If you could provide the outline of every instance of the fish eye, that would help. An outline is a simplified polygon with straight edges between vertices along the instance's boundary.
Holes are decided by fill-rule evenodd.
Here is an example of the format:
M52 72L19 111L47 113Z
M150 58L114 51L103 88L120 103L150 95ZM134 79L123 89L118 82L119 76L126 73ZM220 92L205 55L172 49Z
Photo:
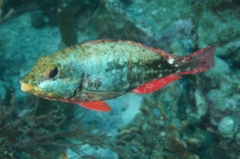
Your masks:
M51 69L47 75L47 77L51 79L56 77L58 74L58 68L56 67L52 69L52 71Z

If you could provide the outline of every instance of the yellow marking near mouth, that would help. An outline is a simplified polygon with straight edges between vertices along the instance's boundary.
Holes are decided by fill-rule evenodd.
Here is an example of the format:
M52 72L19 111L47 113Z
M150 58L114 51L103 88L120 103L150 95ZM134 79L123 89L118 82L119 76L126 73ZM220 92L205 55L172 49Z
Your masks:
M25 92L28 92L32 90L33 88L33 86L22 82L21 80L20 82L21 86L21 90Z

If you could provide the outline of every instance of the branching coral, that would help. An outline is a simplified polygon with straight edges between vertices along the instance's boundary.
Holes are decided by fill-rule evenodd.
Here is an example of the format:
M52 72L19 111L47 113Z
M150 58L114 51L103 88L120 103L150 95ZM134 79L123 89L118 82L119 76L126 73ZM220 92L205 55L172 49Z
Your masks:
M62 140L61 135L65 133L63 132L54 131L52 132L45 127L52 125L55 129L56 128L64 123L65 117L62 115L56 115L59 111L59 109L54 110L48 113L49 114L35 116L35 112L38 105L38 100L36 100L34 108L30 109L29 108L16 115L15 108L15 99L12 94L12 97L9 106L4 106L0 101L0 144L5 146L0 148L0 153L9 152L14 152L14 156L20 156L23 154L20 152L25 152L25 153L40 159L43 158L44 151L47 151L47 147L51 146L55 146L55 151L48 155L47 158L55 158L65 151L66 146L61 144ZM28 105L32 107L32 104Z
M0 98L0 146L0 156L6 156L21 159L35 158L40 159L56 159L62 154L66 154L66 150L70 149L76 153L79 158L96 158L84 152L83 145L89 145L96 148L101 147L110 149L118 153L121 157L126 159L130 156L134 156L136 155L120 144L126 143L124 135L112 142L112 137L107 136L107 133L100 130L98 131L93 128L95 127L85 126L83 120L86 114L84 112L79 119L75 119L75 121L67 121L64 114L62 114L59 107L54 110L52 110L45 114L36 115L36 111L39 106L39 98L34 98L30 100L31 102L25 107L19 106L22 110L18 110L15 106L15 99L12 93L9 105L5 106Z

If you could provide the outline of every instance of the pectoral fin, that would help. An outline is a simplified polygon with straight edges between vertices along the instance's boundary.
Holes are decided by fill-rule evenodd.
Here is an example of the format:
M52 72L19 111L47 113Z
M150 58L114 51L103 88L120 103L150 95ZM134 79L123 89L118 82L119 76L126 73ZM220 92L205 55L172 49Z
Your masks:
M78 103L79 105L91 110L99 111L104 112L109 112L111 109L112 108L105 103L106 102L98 101L94 101L92 102L84 102Z
M140 86L131 91L132 93L139 94L146 94L151 93L158 90L172 82L179 79L181 77L176 75L171 75L169 76L168 76L154 80Z

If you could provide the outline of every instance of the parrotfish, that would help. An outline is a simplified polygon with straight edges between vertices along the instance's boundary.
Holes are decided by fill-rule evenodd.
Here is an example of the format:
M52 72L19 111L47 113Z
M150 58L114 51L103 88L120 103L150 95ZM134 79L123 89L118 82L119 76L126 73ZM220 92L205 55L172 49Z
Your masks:
M69 47L47 56L41 56L36 63L32 70L20 80L22 91L39 96L46 99L79 104L79 105L91 110L106 112L110 111L111 107L106 104L103 100L115 98L128 92L139 94L147 94L158 90L172 82L179 79L180 75L204 72L210 69L214 66L214 53L217 45L213 45L197 51L184 57L170 54L158 49L146 46L142 44L130 41L116 40L97 40L77 44Z

